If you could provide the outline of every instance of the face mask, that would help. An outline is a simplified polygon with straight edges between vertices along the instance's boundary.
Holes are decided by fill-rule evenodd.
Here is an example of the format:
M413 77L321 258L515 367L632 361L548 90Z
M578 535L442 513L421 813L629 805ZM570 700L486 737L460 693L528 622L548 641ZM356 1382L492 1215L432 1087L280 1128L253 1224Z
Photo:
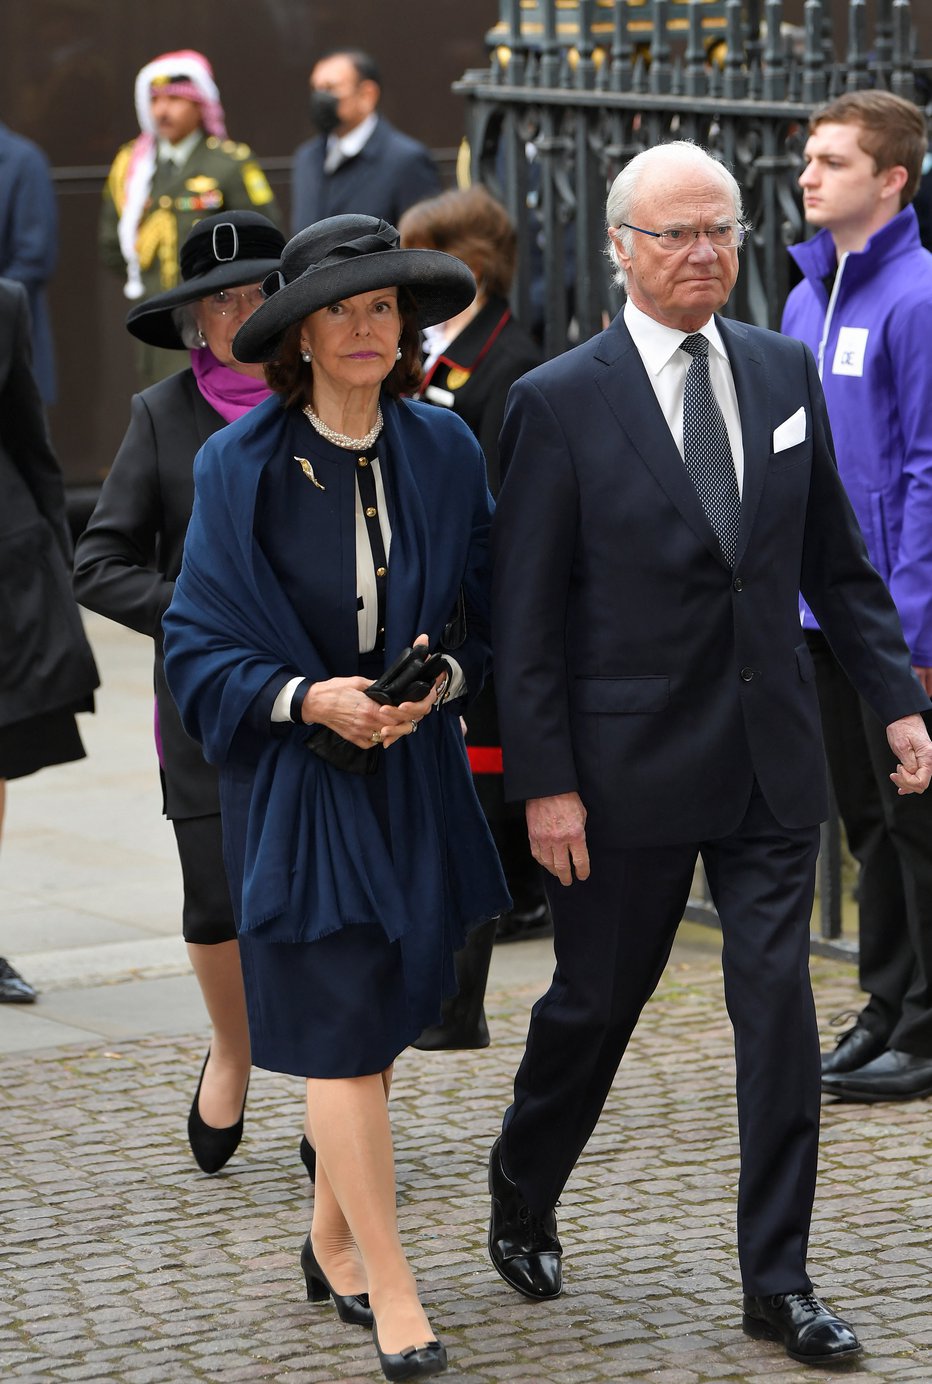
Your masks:
M328 135L334 131L340 123L338 112L339 101L332 93L325 91L311 90L309 100L311 121L322 134Z

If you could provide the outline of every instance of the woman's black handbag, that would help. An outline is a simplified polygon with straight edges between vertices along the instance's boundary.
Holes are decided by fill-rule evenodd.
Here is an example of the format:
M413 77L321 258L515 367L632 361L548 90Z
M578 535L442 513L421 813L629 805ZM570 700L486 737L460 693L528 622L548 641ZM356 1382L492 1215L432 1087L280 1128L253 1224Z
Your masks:
M446 666L441 654L431 652L425 644L405 649L392 664L365 690L365 694L380 704L397 706L406 701L419 701L427 695L435 679ZM377 771L379 750L377 746L362 748L353 744L328 727L319 727L306 738L305 746L333 765L347 772L366 775Z

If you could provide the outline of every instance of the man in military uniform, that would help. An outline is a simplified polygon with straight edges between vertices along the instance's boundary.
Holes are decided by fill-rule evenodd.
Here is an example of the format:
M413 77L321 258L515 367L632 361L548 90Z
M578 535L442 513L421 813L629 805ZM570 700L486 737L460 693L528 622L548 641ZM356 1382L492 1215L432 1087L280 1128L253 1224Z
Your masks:
M189 230L204 216L224 210L262 209L263 213L278 221L274 197L265 175L248 146L227 138L224 114L210 64L204 56L190 49L166 54L145 65L136 78L135 101L141 134L119 149L104 187L100 221L100 252L104 264L125 275L124 293L133 301L175 286L179 279L178 250ZM138 368L142 388L182 368L178 354L139 343Z

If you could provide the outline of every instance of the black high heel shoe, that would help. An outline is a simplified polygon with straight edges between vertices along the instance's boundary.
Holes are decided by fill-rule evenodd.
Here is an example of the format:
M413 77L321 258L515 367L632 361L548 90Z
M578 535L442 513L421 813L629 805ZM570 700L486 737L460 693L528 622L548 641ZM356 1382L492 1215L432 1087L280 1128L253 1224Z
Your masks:
M378 1337L377 1326L373 1322L373 1340L383 1373L388 1380L405 1380L426 1378L444 1372L447 1368L447 1356L445 1348L439 1341L433 1340L421 1346L411 1347L396 1354L388 1354L382 1351Z
M307 1171L311 1184L315 1184L316 1174L316 1152L314 1148L310 1143L305 1135L302 1135L299 1151L300 1157Z
M219 1171L229 1160L240 1143L243 1133L247 1088L244 1094L242 1111L239 1120L229 1127L218 1128L207 1125L200 1116L198 1105L203 1078L210 1055L208 1049L188 1119L188 1137L192 1152L198 1165L204 1173L213 1174Z
M367 1293L345 1296L335 1293L316 1259L309 1234L301 1251L300 1261L307 1287L307 1301L319 1302L325 1300L328 1296L332 1299L338 1315L343 1322L370 1328L374 1326L374 1320Z

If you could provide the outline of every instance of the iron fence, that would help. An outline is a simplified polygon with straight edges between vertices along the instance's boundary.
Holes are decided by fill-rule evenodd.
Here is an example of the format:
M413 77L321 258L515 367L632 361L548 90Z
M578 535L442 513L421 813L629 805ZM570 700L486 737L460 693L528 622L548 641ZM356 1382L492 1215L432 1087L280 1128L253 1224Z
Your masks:
M604 252L604 204L607 187L628 160L643 149L672 138L689 138L706 146L728 163L741 185L752 230L745 244L741 274L727 311L736 318L776 328L789 285L787 247L805 234L796 185L809 112L816 104L845 90L879 86L914 100L926 66L916 58L909 0L876 0L874 25L870 33L865 0L848 0L845 55L838 51L832 9L821 0L805 0L802 27L784 23L783 0L618 0L501 0L501 18L489 35L489 67L468 71L454 88L465 98L472 178L489 186L505 203L518 226L519 242L536 250L522 259L515 291L515 310L525 322L540 318L545 351L550 356L597 331L618 306Z

